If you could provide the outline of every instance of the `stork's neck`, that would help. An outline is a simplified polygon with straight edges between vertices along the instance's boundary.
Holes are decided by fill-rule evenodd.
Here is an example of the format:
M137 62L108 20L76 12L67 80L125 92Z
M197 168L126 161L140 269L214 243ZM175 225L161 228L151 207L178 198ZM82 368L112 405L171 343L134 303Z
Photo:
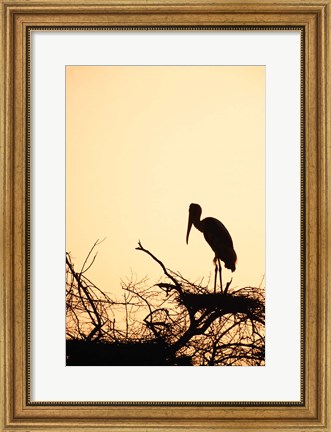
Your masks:
M203 225L201 220L200 219L200 215L196 215L193 220L193 224L197 230L198 229L201 232L203 232Z

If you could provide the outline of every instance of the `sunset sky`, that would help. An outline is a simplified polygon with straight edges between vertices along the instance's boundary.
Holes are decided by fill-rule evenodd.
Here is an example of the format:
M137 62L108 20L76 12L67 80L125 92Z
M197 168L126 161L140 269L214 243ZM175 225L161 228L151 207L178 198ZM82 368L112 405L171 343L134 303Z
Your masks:
M162 273L160 268L147 255L135 250L138 240L169 267L191 281L211 277L209 287L213 288L213 253L202 234L192 227L189 244L185 242L189 203L199 203L203 209L202 218L212 216L222 221L231 234L238 257L237 269L233 276L232 287L259 286L265 273L265 66L66 66L66 250L71 253L77 272L96 239L107 239L97 247L98 257L87 275L100 289L119 296L121 279L132 278L139 280L148 275L151 284L157 282ZM224 282L230 279L232 273L227 270L223 272Z

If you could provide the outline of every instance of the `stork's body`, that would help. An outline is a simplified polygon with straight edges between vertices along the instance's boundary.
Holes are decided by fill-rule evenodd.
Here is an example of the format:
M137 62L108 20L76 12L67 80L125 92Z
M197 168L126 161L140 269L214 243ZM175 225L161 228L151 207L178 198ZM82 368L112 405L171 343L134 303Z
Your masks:
M221 291L223 291L222 287L221 266L220 260L224 262L226 268L230 269L233 273L235 271L237 258L236 253L233 246L233 242L231 236L225 226L217 219L210 217L205 218L201 221L202 208L197 204L191 204L189 210L189 218L186 241L187 243L192 225L193 224L197 229L203 233L207 242L215 253L214 261L216 266L215 271L215 278L214 291L216 291L216 284L217 270L220 275L220 283Z

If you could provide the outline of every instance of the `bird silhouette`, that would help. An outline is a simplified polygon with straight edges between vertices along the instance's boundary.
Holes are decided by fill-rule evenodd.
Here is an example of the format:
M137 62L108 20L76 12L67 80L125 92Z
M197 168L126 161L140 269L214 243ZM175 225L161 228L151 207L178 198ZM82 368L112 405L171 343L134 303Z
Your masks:
M215 265L215 270L214 293L216 293L216 288L217 272L219 272L220 278L220 289L223 294L222 277L222 269L220 260L224 262L226 268L231 270L233 273L236 269L237 256L233 246L233 242L231 236L225 226L217 219L212 217L208 217L201 220L202 209L199 204L192 203L189 207L189 216L186 239L186 243L188 243L189 236L192 225L204 234L205 239L215 253L214 263Z

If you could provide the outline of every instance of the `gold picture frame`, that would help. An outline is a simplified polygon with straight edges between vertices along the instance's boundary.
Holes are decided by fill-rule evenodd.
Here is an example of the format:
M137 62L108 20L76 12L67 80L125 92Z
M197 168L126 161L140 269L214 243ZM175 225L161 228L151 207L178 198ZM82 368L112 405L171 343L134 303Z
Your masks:
M238 430L327 431L331 429L330 358L330 315L329 274L331 267L329 256L330 168L331 164L330 153L331 138L330 121L330 15L331 1L277 0L248 0L240 1L164 0L147 2L140 0L67 0L44 0L24 2L1 0L2 23L1 102L1 195L3 206L3 221L1 228L3 274L1 294L1 429L11 431L21 430L86 431L98 430L121 431L173 431L184 430L205 431ZM304 359L302 371L304 386L304 398L300 404L242 404L198 405L145 403L108 404L88 403L30 403L28 395L28 379L29 369L27 351L28 333L27 317L30 310L25 290L29 276L28 259L29 230L26 223L28 202L27 179L27 167L29 131L27 117L29 108L28 87L28 31L33 28L93 28L106 27L186 27L217 26L275 29L289 27L301 29L303 33L304 68L302 101L303 129L305 144L305 247L304 278L305 282L304 323Z

